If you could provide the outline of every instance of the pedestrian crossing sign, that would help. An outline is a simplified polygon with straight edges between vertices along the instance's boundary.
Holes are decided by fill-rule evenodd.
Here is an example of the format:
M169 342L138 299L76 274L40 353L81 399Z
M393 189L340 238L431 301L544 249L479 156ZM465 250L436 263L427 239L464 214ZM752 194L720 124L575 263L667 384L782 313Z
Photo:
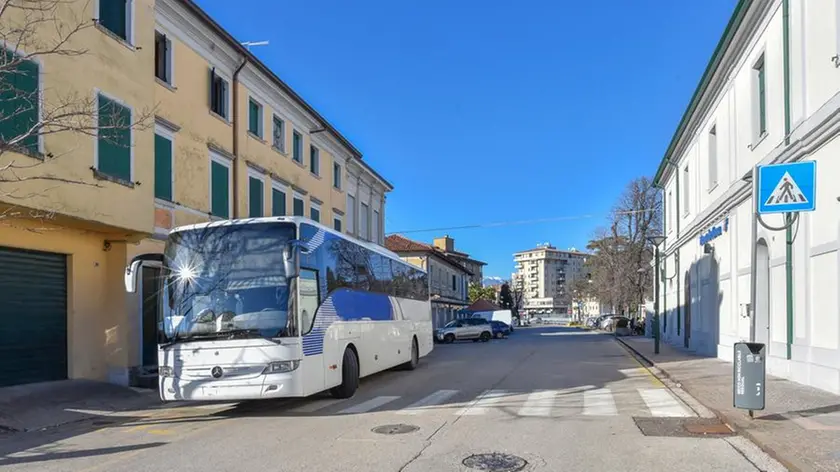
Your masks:
M815 211L816 164L813 160L800 162L762 166L758 166L758 213L763 214Z

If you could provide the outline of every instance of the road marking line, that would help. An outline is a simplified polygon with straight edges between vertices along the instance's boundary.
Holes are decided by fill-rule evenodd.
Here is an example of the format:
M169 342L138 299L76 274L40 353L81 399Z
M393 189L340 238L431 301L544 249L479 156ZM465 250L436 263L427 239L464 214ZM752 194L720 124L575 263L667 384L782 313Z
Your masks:
M290 409L289 412L294 413L312 413L323 409L340 402L345 401L341 399L321 399L308 402L302 405L295 408Z
M519 410L518 416L543 417L551 416L552 409L554 405L554 401L556 397L560 392L556 390L544 390L532 393L528 396L524 406Z
M617 410L611 390L606 388L590 390L584 392L584 408L583 415L592 416L613 416L617 415Z
M680 402L666 389L640 389L638 391L651 413L655 417L690 417L694 416L682 406Z
M456 412L456 416L460 416L469 415L467 416L484 415L488 411L489 407L503 399L507 392L503 390L489 390L484 392L470 405Z
M368 412L400 398L399 396L379 396L356 405L340 411L339 414L351 414Z
M397 412L398 414L407 415L417 415L428 409L423 407L428 407L438 405L444 402L458 393L458 390L439 390Z

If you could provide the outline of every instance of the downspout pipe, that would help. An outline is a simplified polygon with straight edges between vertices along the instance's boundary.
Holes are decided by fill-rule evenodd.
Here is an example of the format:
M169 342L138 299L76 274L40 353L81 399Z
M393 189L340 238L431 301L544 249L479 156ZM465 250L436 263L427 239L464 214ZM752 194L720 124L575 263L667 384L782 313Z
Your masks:
M790 361L792 354L794 313L793 286L793 243L792 214L788 213L785 216L786 227L785 233L786 246L785 257L786 291L786 358ZM784 102L784 143L787 147L790 143L791 124L790 73L790 0L783 0L782 4L783 34L783 58Z
M232 137L233 151L234 161L232 167L232 175L233 187L232 191L233 213L232 218L236 219L240 217L239 195L239 163L240 159L239 140L239 126L240 122L239 117L239 75L248 62L247 56L243 56L239 65L232 76L232 118L233 116Z

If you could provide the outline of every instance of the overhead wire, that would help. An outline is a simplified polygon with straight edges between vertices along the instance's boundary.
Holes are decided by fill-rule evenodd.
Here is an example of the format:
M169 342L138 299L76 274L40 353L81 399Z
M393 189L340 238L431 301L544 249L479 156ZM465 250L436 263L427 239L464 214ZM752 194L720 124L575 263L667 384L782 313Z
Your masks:
M567 216L544 218L525 220L512 220L496 222L471 224L469 225L415 229L387 232L386 235L433 232L485 228L532 224L563 221L587 219L596 217L598 215L586 214L585 215ZM613 212L612 215L625 215L658 211L652 208L650 209L629 210Z

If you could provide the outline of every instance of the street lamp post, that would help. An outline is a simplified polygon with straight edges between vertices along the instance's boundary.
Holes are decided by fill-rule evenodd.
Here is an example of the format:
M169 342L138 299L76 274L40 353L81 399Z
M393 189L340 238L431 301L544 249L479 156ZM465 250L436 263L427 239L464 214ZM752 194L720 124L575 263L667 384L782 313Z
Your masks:
M660 255L659 246L664 242L665 238L664 236L652 236L647 239L655 246L655 255L654 266L655 274L654 305L654 317L653 321L654 339L654 353L659 355L660 349L660 331L659 322L660 318L659 311L660 289Z

